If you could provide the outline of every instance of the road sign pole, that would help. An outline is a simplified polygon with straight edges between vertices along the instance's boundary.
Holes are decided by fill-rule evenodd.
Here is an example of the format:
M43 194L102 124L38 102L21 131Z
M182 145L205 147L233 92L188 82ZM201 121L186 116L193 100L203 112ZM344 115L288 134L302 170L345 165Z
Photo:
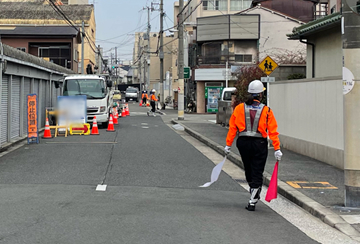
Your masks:
M226 61L226 71L225 69L226 76L225 74L226 78L226 89L228 86L228 61Z
M268 82L267 85L267 106L270 107L270 105L269 101L270 101L269 97L270 91L269 93L270 87L270 82ZM270 77L268 76L267 76L268 78Z

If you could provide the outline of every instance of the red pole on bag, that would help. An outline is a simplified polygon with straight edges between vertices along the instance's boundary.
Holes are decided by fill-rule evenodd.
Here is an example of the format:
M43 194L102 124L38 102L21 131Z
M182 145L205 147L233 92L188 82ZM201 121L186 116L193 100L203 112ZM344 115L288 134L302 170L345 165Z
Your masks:
M272 200L277 198L277 188L278 170L278 161L277 161L274 167L273 173L270 181L268 189L266 195L265 200L269 202Z

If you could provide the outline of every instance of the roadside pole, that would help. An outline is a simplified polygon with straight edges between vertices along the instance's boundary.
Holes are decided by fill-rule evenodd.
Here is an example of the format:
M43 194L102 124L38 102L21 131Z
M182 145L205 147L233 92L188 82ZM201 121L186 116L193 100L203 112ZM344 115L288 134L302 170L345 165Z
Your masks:
M84 74L84 38L85 32L84 25L84 21L82 21L82 25L81 38L82 42L81 46L82 44L81 49L81 74Z
M164 16L163 7L163 0L161 0L160 3L160 52L159 56L160 60L160 83L161 89L160 98L160 102L163 110L164 108L165 110L164 97L164 65L163 61L164 57L163 46L163 20Z
M360 151L358 148L360 144L360 136L358 132L360 117L360 70L358 64L360 57L360 20L357 0L348 0L343 1L342 12L342 23L341 21L343 44L343 82L344 104L343 120L344 126L344 167L345 189L345 207L360 207Z
M151 29L150 18L150 9L152 12L153 8L151 7L152 8L147 7L148 13L148 26L147 31L148 39L147 56L147 60L146 64L147 68L147 75L146 86L144 87L148 88L150 85L150 49L150 33Z
M100 49L101 51L100 46L99 44L98 47L98 74L101 74L102 70L102 63L101 54L102 56Z
M178 80L178 120L184 120L184 33L183 16L184 0L179 0L179 13L180 13L178 17L179 21L178 32L179 41L178 58L178 71L179 75Z
M117 63L117 47L115 47L115 82L117 85L117 76L118 78L117 73L117 68L118 70Z

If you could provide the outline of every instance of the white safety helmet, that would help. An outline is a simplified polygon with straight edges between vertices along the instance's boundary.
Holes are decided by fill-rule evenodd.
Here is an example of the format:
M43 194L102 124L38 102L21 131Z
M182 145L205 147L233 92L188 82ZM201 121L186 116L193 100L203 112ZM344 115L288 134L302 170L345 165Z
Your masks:
M262 92L267 89L265 88L264 87L263 83L259 80L255 80L251 82L250 83L248 87L248 92L252 94L257 94Z
M157 91L154 89L152 89L151 92L155 93Z

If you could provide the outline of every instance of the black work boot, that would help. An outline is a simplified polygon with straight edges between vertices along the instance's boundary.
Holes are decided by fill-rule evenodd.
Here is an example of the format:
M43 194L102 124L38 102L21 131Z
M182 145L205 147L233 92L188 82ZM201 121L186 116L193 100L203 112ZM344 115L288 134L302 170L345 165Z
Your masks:
M248 206L244 207L249 211L255 211L255 204L249 203L248 202Z

